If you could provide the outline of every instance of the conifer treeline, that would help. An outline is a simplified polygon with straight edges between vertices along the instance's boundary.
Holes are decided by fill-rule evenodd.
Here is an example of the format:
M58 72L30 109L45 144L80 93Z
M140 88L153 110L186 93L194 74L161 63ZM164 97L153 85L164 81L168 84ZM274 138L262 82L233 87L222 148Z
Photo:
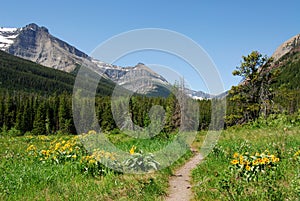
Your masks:
M16 92L0 91L0 132L12 130L16 130L18 135L22 135L28 132L35 135L46 134L46 135L60 133L65 133L76 134L76 131L73 120L72 107L72 95L65 93L58 95L52 95L44 96L36 94L23 92ZM151 123L149 115L150 108L155 105L159 105L163 107L165 111L165 124L163 130L166 133L171 133L180 127L180 107L176 98L173 94L166 98L160 97L154 97L134 96L130 99L129 106L130 117L135 124L141 127L146 127ZM97 122L103 131L111 131L118 128L111 111L111 96L95 97L95 110L97 118ZM292 90L288 92L277 93L274 99L279 107L272 113L280 113L284 111L288 114L292 114L298 111L300 107L300 92L296 90ZM199 107L199 123L198 130L204 130L208 128L211 120L211 100L198 100L197 103ZM233 113L235 106L235 102L227 100L227 115Z
M76 131L73 120L72 107L72 95L65 93L58 95L53 95L43 96L31 93L2 91L0 94L0 127L2 131L7 131L13 129L20 135L30 132L35 135L45 134L66 133L76 134ZM180 108L177 99L172 94L168 98L158 97L152 97L134 96L130 99L129 106L129 110L132 121L137 125L141 127L146 127L151 123L150 121L149 112L152 106L159 105L163 107L166 112L165 117L165 125L163 131L167 133L174 131L180 127ZM117 127L111 111L111 98L108 96L104 97L95 97L95 109L98 123L103 131L110 131L116 129ZM198 101L200 115L199 116L199 129L207 129L210 121L211 111L209 100Z

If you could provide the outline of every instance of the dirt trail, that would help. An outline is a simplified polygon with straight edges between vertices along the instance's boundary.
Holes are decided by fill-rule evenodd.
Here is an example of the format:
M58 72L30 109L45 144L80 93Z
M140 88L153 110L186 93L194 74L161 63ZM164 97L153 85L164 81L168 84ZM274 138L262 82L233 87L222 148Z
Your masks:
M169 182L169 194L166 198L165 200L168 201L187 201L191 199L192 198L192 194L190 180L191 182L190 174L191 170L195 168L202 160L203 158L200 153L197 152L186 164L177 170L174 176L172 176Z

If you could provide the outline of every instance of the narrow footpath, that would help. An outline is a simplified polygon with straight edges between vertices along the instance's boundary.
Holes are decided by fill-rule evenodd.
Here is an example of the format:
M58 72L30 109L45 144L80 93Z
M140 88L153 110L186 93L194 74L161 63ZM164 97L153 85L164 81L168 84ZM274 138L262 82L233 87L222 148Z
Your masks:
M169 193L165 200L168 201L188 201L192 198L191 181L191 176L190 178L191 170L194 169L201 162L203 158L200 153L196 152L196 154L186 163L175 172L174 176L172 176L169 182L169 189L168 191Z

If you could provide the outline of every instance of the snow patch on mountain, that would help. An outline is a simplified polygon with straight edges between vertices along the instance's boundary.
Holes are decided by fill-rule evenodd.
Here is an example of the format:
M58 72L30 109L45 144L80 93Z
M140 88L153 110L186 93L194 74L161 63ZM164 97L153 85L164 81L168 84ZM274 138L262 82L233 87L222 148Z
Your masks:
M84 66L111 80L125 88L141 94L158 94L165 93L166 96L172 85L162 76L142 63L132 66L123 67L103 62L91 57L77 49L71 45L50 34L47 28L38 26L37 24L31 23L22 28L0 28L0 49L14 55L40 64L52 68L68 72L74 72L79 66ZM190 95L195 99L209 98L208 94L201 94L201 92L194 92Z
M10 46L14 43L14 39L19 35L18 30L17 28L8 28L0 27L0 50L2 50L4 51L10 47L8 46Z

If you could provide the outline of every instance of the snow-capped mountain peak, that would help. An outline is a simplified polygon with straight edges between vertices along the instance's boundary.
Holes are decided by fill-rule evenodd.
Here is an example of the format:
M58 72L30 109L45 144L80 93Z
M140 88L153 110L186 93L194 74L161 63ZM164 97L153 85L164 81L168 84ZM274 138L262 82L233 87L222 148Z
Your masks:
M156 73L144 64L140 63L134 66L123 67L111 64L91 58L91 57L69 44L50 34L47 28L38 26L37 24L31 23L22 28L0 28L0 49L14 55L37 63L48 67L68 72L76 71L77 67L84 66L111 80L125 88L132 91L143 94L169 95L171 84L162 76ZM192 98L199 97L198 94L193 94Z

